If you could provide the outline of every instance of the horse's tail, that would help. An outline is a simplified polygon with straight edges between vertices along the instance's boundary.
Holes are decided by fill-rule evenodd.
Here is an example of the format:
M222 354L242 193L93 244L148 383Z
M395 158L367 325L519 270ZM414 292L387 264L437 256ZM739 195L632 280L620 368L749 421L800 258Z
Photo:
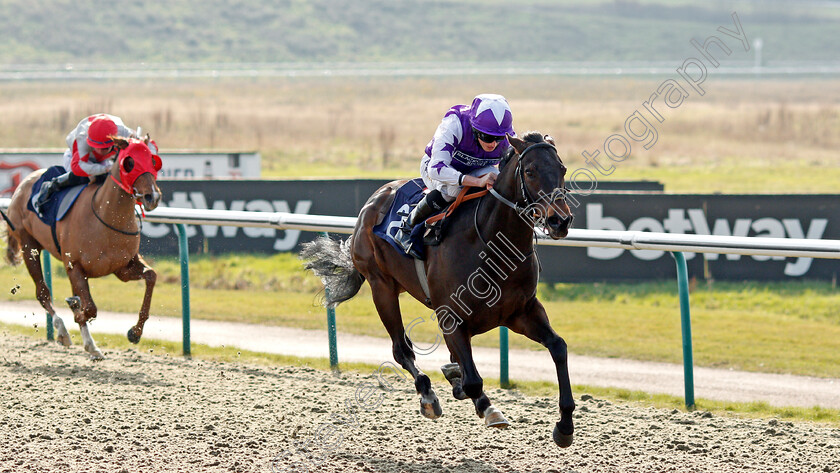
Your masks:
M21 257L21 250L20 243L16 237L11 233L16 229L6 214L0 209L0 214L7 224L6 235L7 240L6 259L9 264L16 266L20 264L22 260Z
M340 303L350 299L358 293L365 280L364 276L356 269L352 261L350 246L353 237L343 241L331 239L327 237L319 237L313 241L302 245L300 258L306 260L305 269L310 270L321 279L325 287L324 305L328 307L335 307Z

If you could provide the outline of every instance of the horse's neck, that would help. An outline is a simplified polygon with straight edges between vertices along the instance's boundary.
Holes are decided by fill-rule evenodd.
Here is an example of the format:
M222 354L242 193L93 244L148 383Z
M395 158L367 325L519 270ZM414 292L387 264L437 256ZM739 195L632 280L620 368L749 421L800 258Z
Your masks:
M517 249L526 254L532 250L534 242L533 227L528 221L526 217L522 216L515 210L491 195L487 195L483 199L481 207L477 216L478 227L482 229L482 237L486 241L496 237L496 232L501 232L508 241L515 245ZM508 175L501 176L494 185L496 192L510 201L515 202L521 197L515 173L513 172ZM493 222L492 225L482 225L481 222ZM496 229L491 231L490 228Z
M107 222L112 223L119 223L123 221L134 221L134 198L121 189L109 176L104 182L95 192L92 204L98 216Z

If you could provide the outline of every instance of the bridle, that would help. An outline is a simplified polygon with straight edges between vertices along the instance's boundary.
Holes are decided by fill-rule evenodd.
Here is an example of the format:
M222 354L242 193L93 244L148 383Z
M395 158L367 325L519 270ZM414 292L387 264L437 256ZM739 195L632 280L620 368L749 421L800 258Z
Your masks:
M548 148L554 151L556 156L556 148L548 142L541 142L530 145L519 156L517 167L514 172L519 183L519 187L525 206L523 207L501 195L493 187L489 191L490 195L515 211L520 216L528 210L529 206L539 202L547 197L551 198L550 202L554 203L553 197L559 192L563 199L568 191L564 186L562 189L556 189L550 194L535 200L524 184L525 178L522 166L522 158L529 152L535 149ZM480 206L484 199L478 199L474 214L474 228L479 240L486 246L488 245L481 234L478 222L478 215ZM524 256L529 257L535 254L535 245L531 245L530 251ZM565 169L565 166L560 162L561 169ZM534 233L534 239L536 240L536 233Z
M106 227L116 232L126 235L131 236L135 236L140 234L140 229L134 232L126 231L116 228L103 220L97 213L95 207L94 203L99 190L104 186L100 185L94 192L94 194L91 199L91 210L94 216ZM142 219L141 221L140 226L142 230ZM117 186L123 190L121 186ZM131 193L128 194L131 195Z
M524 169L522 166L522 161L526 154L533 150L543 148L550 148L557 156L556 147L547 142L540 142L531 145L524 150L519 156L515 172L516 178L519 184L519 190L525 205L521 208L517 203L506 198L500 194L494 188L489 190L490 194L498 200L521 215L528 210L531 205L538 203L547 198L548 206L559 199L564 199L569 190L566 187L554 189L550 195L545 195L535 199L525 185ZM566 170L565 166L560 162L561 169Z

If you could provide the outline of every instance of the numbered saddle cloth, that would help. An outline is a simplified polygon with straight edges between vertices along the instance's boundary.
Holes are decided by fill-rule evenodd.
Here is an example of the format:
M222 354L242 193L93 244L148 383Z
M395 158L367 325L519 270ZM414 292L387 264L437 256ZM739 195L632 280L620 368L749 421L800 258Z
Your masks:
M422 178L416 178L402 185L397 191L392 205L382 221L373 227L373 233L384 239L402 254L406 254L401 247L395 242L393 236L399 231L402 224L416 204L423 198L425 187ZM425 258L425 249L423 242L424 225L419 223L413 227L411 235L413 247Z

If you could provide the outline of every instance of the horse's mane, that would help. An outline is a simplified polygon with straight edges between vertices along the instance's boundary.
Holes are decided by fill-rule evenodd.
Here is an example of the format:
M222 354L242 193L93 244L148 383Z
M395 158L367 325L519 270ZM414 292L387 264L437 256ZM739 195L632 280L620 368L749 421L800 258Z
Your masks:
M537 131L530 131L523 135L520 139L527 142L537 144L545 141L543 134ZM510 146L501 160L499 164L499 170L501 171L504 167L510 160L515 153L514 147Z

